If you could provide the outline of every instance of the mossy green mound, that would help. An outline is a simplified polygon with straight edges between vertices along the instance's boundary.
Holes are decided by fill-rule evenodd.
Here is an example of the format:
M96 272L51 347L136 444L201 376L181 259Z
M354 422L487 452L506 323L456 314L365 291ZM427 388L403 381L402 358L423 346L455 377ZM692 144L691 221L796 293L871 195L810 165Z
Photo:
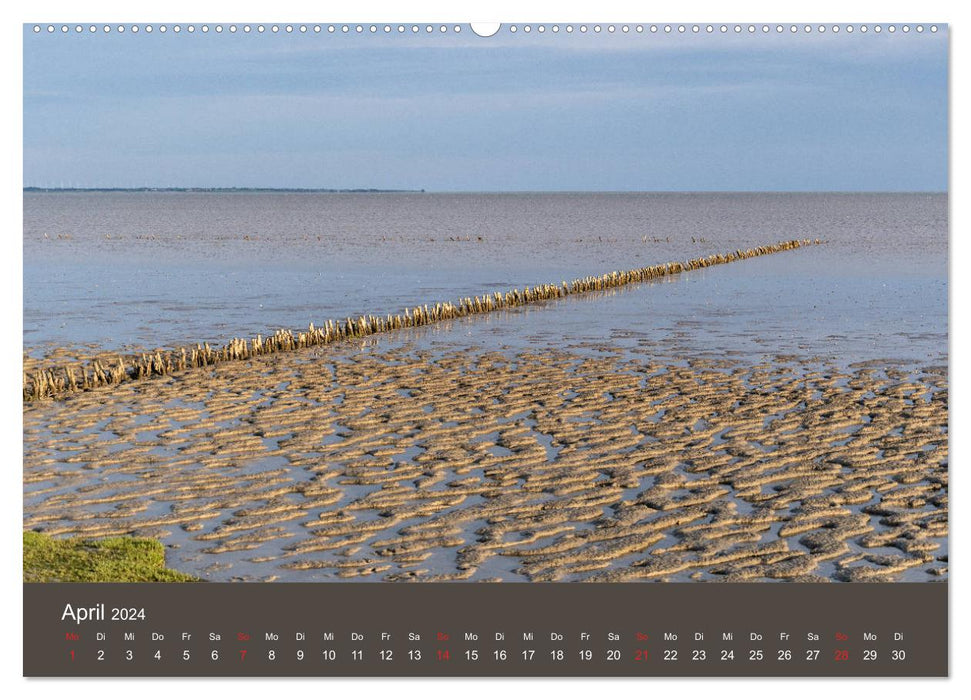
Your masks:
M127 537L118 537L102 539L79 538L57 539L27 530L23 535L23 582L182 582L199 580L191 576L165 568L163 545L155 540Z

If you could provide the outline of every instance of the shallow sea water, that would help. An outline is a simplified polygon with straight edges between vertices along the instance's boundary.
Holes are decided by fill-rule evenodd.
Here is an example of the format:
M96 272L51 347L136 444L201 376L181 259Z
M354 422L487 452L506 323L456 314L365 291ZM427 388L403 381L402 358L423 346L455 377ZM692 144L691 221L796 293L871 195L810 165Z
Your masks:
M691 258L795 238L820 238L827 244L700 270L658 282L430 329L422 338L498 346L599 341L630 346L641 341L701 353L726 352L754 359L788 353L826 357L844 363L889 358L928 362L947 361L947 196L938 194L396 194L28 193L24 195L24 346L29 353L41 356L50 347L88 344L106 350L212 342L364 314L398 313L410 306Z

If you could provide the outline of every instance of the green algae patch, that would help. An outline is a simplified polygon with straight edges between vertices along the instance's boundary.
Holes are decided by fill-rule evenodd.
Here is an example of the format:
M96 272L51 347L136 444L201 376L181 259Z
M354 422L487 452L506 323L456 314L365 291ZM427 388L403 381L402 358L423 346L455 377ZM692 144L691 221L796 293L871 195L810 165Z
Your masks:
M24 531L23 536L23 582L184 582L200 580L191 576L165 567L163 544L155 540L129 537L117 537L98 539L80 537L57 539L32 531Z

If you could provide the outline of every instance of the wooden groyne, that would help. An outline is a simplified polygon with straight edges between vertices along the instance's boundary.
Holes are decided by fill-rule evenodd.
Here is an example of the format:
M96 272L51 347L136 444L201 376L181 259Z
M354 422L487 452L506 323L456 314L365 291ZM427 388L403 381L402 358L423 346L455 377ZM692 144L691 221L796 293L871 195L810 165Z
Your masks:
M548 284L460 299L456 302L445 302L405 309L403 314L380 316L367 315L343 320L328 320L321 326L310 325L306 331L279 330L268 336L259 335L250 340L235 338L221 347L213 347L207 343L161 351L47 368L23 373L23 398L24 402L141 379L168 375L181 370L207 367L220 363L327 344L407 328L413 328L444 321L596 291L601 291L678 274L689 271L818 244L819 240L803 239L689 260L582 278L558 284Z

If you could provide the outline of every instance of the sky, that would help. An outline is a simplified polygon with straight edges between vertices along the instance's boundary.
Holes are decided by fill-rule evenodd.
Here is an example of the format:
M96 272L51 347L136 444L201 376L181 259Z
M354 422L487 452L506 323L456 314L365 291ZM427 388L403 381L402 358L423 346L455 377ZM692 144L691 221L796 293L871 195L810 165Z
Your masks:
M24 185L44 187L228 187L421 189L437 191L945 191L948 185L948 42L946 26L936 33L788 32L666 33L510 33L508 25L490 39L464 31L392 34L320 33L193 32L35 32L24 26Z

